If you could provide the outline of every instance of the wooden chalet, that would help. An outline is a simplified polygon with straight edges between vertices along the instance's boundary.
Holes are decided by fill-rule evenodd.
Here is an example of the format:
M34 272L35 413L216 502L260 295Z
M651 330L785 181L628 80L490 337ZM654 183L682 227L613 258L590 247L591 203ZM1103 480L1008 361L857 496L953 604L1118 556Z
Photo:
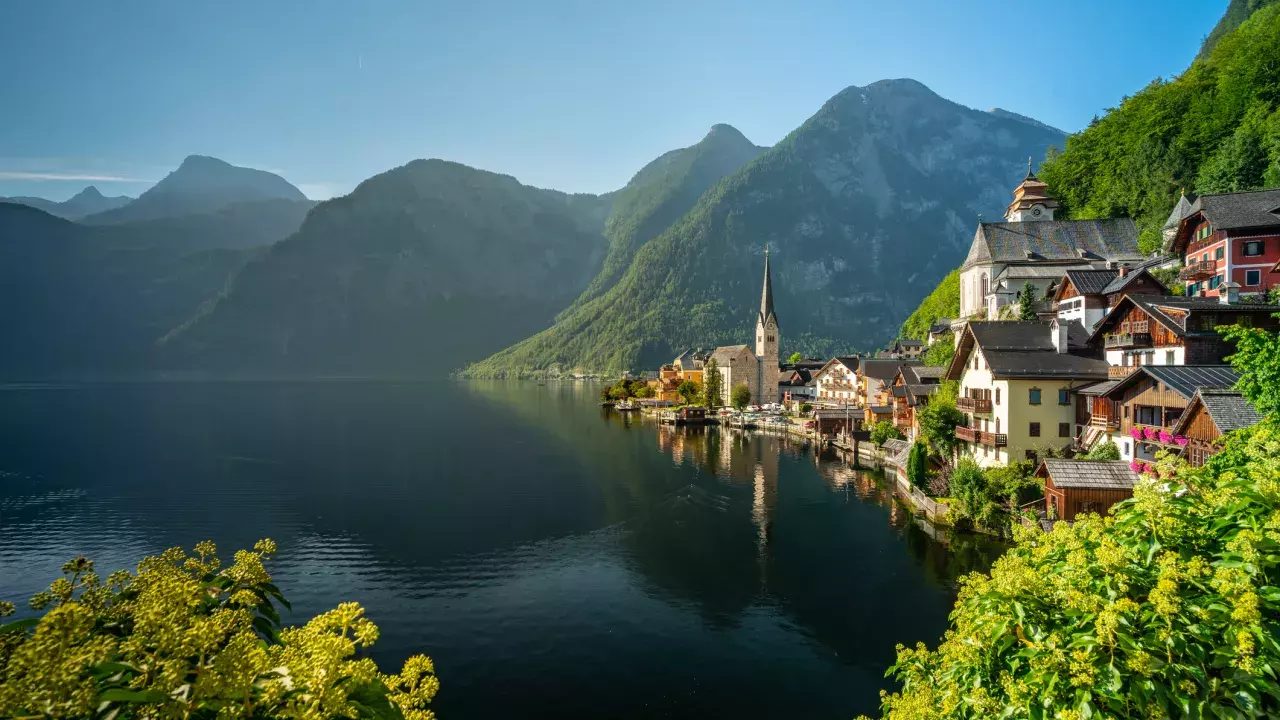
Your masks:
M814 409L813 416L817 432L824 435L849 434L861 430L863 426L863 416L861 410L851 406L847 408L821 407Z
M914 438L918 430L916 415L919 408L928 402L928 397L937 391L946 368L941 366L902 365L892 383L890 396L894 426L906 436Z
M1093 413L1090 422L1091 432L1108 434L1120 449L1122 460L1150 462L1159 449L1178 449L1182 446L1177 439L1174 428L1198 391L1202 389L1224 389L1232 387L1239 379L1239 374L1227 365L1143 366L1125 378L1117 381L1103 394L1092 396Z
M1060 459L1044 459L1035 472L1045 482L1045 513L1049 518L1070 522L1074 521L1078 515L1085 513L1107 514L1116 503L1132 497L1138 476L1125 461L1091 461Z
M1227 295L1220 298L1159 297L1128 294L1124 296L1100 322L1090 338L1090 344L1104 349L1109 366L1109 378L1123 378L1142 365L1188 365L1221 364L1232 351L1231 347L1218 331L1219 326L1237 324L1275 330L1280 324L1272 314L1280 311L1279 305L1231 302Z
M1184 456L1192 466L1202 466L1207 458L1218 451L1217 441L1226 433L1255 425L1263 420L1263 416L1237 391L1226 389L1211 389L1203 388L1198 391L1173 429L1173 434L1187 439Z
M1126 294L1162 296L1168 294L1167 288L1149 272L1149 266L1141 266L1131 269L1125 264L1116 268L1104 269L1071 269L1066 271L1062 281L1058 285L1053 299L1056 315L1061 322L1081 322L1086 330L1092 331L1107 313Z

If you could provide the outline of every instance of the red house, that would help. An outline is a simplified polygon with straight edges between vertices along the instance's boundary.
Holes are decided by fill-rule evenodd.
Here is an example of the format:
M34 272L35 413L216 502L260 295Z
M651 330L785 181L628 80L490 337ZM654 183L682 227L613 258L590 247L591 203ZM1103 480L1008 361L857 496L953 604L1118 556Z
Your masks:
M1241 294L1263 294L1280 284L1280 273L1275 270L1280 260L1280 189L1200 196L1186 208L1171 235L1166 249L1169 253L1183 258L1184 265L1180 278L1186 283L1188 295L1217 296L1219 287L1230 282L1238 283Z

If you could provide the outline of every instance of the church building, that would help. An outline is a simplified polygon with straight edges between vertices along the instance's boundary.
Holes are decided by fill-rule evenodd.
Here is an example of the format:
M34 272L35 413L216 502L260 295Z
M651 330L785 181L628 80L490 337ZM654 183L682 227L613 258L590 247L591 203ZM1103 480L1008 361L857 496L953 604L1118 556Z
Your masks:
M751 389L753 402L759 404L779 402L780 366L779 362L780 330L774 307L768 251L766 246L765 251L763 287L760 308L756 321L754 352L749 344L719 347L711 354L721 376L721 405L729 405L732 390L736 385L745 384Z
M1029 281L1035 290L1037 303L1045 298L1045 291L1058 285L1068 270L1114 269L1123 264L1137 265L1144 260L1137 246L1138 231L1132 219L1058 220L1053 216L1060 203L1049 194L1047 184L1035 177L1029 159L1027 175L1015 190L1002 222L979 222L969 253L961 269L960 325L967 319L998 320L1003 307L1017 302L1019 293Z

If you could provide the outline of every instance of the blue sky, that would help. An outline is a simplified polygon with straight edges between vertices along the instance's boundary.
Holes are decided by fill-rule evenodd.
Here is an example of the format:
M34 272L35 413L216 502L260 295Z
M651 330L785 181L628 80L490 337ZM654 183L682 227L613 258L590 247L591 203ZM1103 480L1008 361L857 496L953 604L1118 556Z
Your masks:
M602 192L622 186L639 167L667 150L693 144L717 121L732 124L758 144L774 144L843 88L890 77L913 77L949 99L977 108L1002 107L1072 131L1154 78L1183 71L1228 0L1075 0L1071 3L946 1L742 2L688 0L461 2L340 1L94 2L44 0L8 4L0 31L0 195L38 195L60 200L93 183L106 194L137 194L193 153L278 172L315 198L346 192L363 179L419 157L440 157L515 176L525 183L569 191Z

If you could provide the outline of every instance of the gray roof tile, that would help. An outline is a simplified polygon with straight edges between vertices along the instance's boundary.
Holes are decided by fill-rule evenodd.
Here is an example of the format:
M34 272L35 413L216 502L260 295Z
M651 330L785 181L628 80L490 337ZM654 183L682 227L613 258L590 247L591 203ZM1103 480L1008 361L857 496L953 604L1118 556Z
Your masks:
M1088 461L1061 459L1045 459L1042 464L1056 487L1073 488L1132 489L1138 478L1137 474L1130 469L1126 461Z
M1199 391L1201 402L1219 430L1224 433L1253 426L1261 422L1264 418L1239 392L1227 390L1206 388Z
M963 267L984 263L1024 263L1030 260L1051 261L1142 261L1142 256L1137 247L1138 230L1131 218L1116 218L1112 219L980 223Z
M1201 210L1216 229L1236 229L1271 226L1280 226L1280 217L1274 212L1280 205L1280 189L1265 190L1224 194L1202 195L1196 200L1188 214Z

